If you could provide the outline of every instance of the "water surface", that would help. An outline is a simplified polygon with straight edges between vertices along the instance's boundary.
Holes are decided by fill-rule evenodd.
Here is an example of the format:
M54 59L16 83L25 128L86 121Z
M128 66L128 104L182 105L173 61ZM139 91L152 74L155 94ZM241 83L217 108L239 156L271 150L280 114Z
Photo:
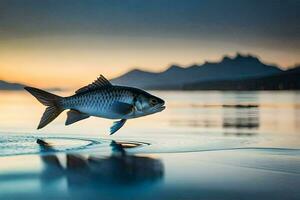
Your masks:
M98 118L91 118L66 127L64 123L66 116L65 111L53 122L43 129L35 130L44 110L43 106L30 95L24 92L0 92L0 168L0 199L83 199L121 199L267 199L299 199L300 171L300 92L189 92L155 91L153 92L167 101L167 109L161 113L139 119L129 120L124 127L113 136L109 136L108 131L112 121ZM38 140L45 141L48 145L43 146ZM70 95L72 92L62 92L61 95Z

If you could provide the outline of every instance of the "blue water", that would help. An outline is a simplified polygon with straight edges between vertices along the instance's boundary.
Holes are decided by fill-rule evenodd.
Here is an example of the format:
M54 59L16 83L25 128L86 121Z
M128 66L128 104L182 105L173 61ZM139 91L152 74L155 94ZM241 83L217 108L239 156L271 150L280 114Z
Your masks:
M0 164L0 199L300 199L299 187L300 183L300 96L298 92L155 92L166 100L167 108L164 112L145 118L130 121L115 135L109 136L107 131L112 121L93 118L68 127L64 127L65 113L43 130L35 130L44 107L23 92L0 92Z

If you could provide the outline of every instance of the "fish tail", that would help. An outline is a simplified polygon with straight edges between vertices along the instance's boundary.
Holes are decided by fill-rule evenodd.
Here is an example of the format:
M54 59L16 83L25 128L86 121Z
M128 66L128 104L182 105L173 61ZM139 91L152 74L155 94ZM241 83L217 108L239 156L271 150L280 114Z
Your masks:
M38 129L40 129L44 127L56 118L64 109L61 104L61 99L62 101L63 97L58 96L42 90L36 88L30 87L25 87L24 89L28 91L31 94L40 102L47 107L43 115L37 128Z

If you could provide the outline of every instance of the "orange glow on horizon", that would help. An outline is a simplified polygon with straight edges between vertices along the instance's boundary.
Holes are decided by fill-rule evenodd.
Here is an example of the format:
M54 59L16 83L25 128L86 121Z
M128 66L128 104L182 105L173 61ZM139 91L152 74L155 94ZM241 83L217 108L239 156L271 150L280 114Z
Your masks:
M253 49L241 50L242 48L233 44L219 43L208 43L201 41L186 40L182 41L167 39L163 41L159 40L141 40L133 42L129 40L121 39L108 40L104 39L81 39L76 37L71 39L59 38L45 38L2 41L0 48L0 80L12 82L16 82L37 87L46 87L77 88L90 83L100 74L102 74L109 79L116 77L134 68L156 72L165 70L171 64L177 64L183 66L187 66L195 63L200 64L206 61L219 61L225 55L233 56L238 52L251 52L255 55L261 56L263 62L270 63L276 63L285 67L295 65L298 61L297 52L293 54L285 51L278 51L262 49Z

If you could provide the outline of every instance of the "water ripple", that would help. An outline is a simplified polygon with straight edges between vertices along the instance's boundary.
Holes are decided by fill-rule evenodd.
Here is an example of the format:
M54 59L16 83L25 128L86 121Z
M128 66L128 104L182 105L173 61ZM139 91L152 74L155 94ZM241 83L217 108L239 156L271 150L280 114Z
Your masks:
M134 138L117 139L113 141L123 145L121 146L129 153L135 154L150 153L170 153L193 152L220 151L238 150L257 151L257 153L279 154L298 155L300 154L300 149L296 148L291 148L283 146L261 146L261 139L238 138L234 137L230 138L218 137L180 136L172 137L163 137L148 139L152 137L139 138L139 140ZM65 153L111 153L113 150L111 146L113 139L107 139L91 137L67 136L23 135L10 135L1 135L0 140L0 156L9 156L31 154L42 154ZM44 140L54 148L51 152L47 151L48 152L43 151L37 143L38 138Z

